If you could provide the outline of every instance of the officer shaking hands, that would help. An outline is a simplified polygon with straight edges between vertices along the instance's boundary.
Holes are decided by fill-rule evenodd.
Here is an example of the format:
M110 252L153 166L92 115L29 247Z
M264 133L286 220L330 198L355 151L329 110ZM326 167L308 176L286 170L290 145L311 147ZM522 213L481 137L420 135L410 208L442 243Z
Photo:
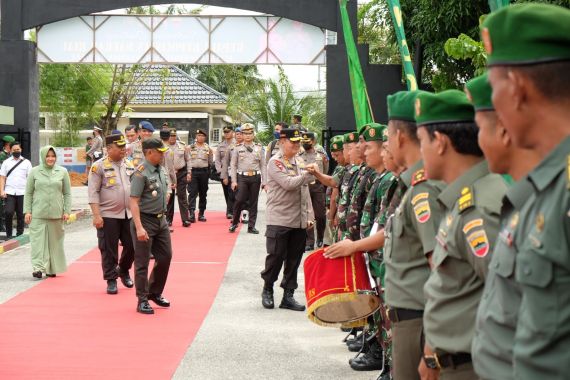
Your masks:
M142 144L145 159L142 164L137 167L131 181L130 205L133 218L131 225L131 232L135 249L135 280L136 294L138 298L137 312L145 314L154 314L154 310L147 301L151 300L161 307L170 307L170 302L162 296L168 275L172 254L171 241L169 229L165 216L165 211L167 206L169 191L165 174L160 165L164 154L168 149L158 138L147 138ZM148 272L149 261L151 252L154 256L155 262L149 281Z

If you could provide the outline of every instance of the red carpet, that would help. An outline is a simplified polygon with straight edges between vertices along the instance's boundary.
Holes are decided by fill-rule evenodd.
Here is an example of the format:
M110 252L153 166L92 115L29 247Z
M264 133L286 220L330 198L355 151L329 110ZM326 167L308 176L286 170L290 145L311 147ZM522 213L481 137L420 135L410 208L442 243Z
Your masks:
M99 250L93 249L70 266L68 272L56 278L44 280L36 286L0 306L0 379L170 379L193 340L216 295L237 236L227 232L228 222L224 214L211 212L206 223L197 222L187 229L181 227L179 215L175 217L175 231L172 235L173 259L164 295L173 303L170 309L163 309L151 303L155 309L155 315L143 315L136 312L135 289L125 289L119 281L119 295L106 295L106 282L102 280Z

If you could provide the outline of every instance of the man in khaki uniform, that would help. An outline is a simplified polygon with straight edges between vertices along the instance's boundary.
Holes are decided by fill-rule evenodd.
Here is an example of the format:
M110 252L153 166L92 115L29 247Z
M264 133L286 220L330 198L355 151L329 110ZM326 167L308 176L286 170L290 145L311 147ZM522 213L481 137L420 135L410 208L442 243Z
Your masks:
M130 161L125 160L126 142L123 135L112 135L106 137L107 155L104 159L98 161L93 164L89 175L88 188L89 201L93 216L93 225L97 230L98 244L101 254L101 261L103 272L103 277L107 282L107 294L114 294L118 292L116 278L120 277L121 281L126 288L133 288L133 282L129 275L129 271L134 261L134 250L132 238L130 232L131 213L129 204L130 190L130 179L135 169ZM120 261L118 257L118 246L120 240L123 247Z
M305 311L305 306L297 303L293 296L294 292L297 287L297 273L304 250L306 235L305 231L312 223L312 214L308 184L315 180L314 176L304 170L305 166L303 161L297 154L300 148L301 133L296 129L281 129L280 136L281 151L272 158L267 166L268 176L268 191L266 217L267 228L266 232L267 254L265 264L265 268L261 273L264 283L262 295L262 306L269 309L274 308L273 291L273 286L284 264L283 278L281 283L284 293L280 308L284 308L297 311Z
M181 141L177 140L177 131L173 127L169 132L168 146L173 156L173 162L176 180L176 188L172 190L170 198L167 207L167 220L170 226L172 225L174 214L174 193L175 191L178 199L179 210L183 227L188 227L191 225L189 217L188 208L186 189L191 177L190 156L185 144Z
M226 203L226 215L228 219L231 219L233 215L233 207L235 199L235 194L231 188L231 184L223 180L228 177L227 172L224 172L224 163L230 155L231 150L235 144L233 126L225 126L223 130L224 134L224 139L217 147L214 160L216 170L219 174L222 181L222 186Z
M560 7L542 4L521 4L504 8L490 15L482 25L482 36L488 56L489 79L493 89L493 102L498 116L515 145L533 151L541 161L524 179L532 185L533 195L512 221L516 229L515 242L519 248L515 258L514 274L521 291L521 299L514 341L512 379L565 379L569 377L570 345L570 247L570 75L570 11Z
M475 318L482 291L493 246L498 234L501 199L507 188L501 176L490 173L477 140L478 130L474 122L474 110L463 91L449 90L437 94L419 93L416 100L416 120L423 159L429 178L444 181L448 185L437 198L446 209L436 236L437 245L429 258L432 271L424 287L426 302L423 319L425 336L424 359L420 363L419 371L423 380L441 372L441 378L457 380L476 379L471 360L471 345L474 332ZM414 211L420 219L427 212L425 206L416 205Z
M139 124L139 139L129 145L130 156L127 158L132 161L132 163L135 168L144 160L144 156L142 146L142 142L146 139L152 137L155 130L153 126L150 122L146 121L141 121Z
M203 222L207 221L204 215L207 204L207 196L210 166L213 161L213 152L206 142L207 135L204 130L198 129L195 135L196 141L187 148L190 156L190 165L192 173L190 183L188 187L188 203L190 211L190 222L194 223L196 221L195 217L196 201L199 195L199 215L198 220Z
M315 231L316 235L317 247L322 247L326 222L326 209L325 205L326 197L326 186L316 180L314 183L309 184L309 188L313 210L315 217L315 228L307 229L307 237L305 251L312 251L315 247ZM299 153L299 157L303 160L305 164L316 164L320 173L328 173L329 163L327 155L321 151L316 151L316 135L312 132L302 132L302 141L303 151Z
M533 197L532 184L523 178L539 162L539 158L535 152L514 146L502 123L498 118L491 100L492 90L488 81L488 75L484 74L468 82L466 86L466 92L476 111L475 118L479 128L479 143L489 164L490 170L495 173L508 174L517 182L510 187L502 201L501 218L501 228L491 260L483 293L477 314L475 334L472 345L472 353L474 369L479 377L486 380L499 379L514 379L512 366L514 338L521 298L520 286L514 280L515 260L524 238L517 230L519 214L524 205Z
M391 322L393 350L393 374L395 379L420 379L417 369L423 354L420 345L423 327L422 320L425 303L423 288L430 274L430 270L427 258L434 250L436 232L442 217L443 211L437 199L445 185L440 182L428 179L425 172L416 131L414 104L418 91L402 91L388 97L388 115L389 119L387 148L392 154L396 165L408 168L401 175L398 183L399 191L403 194L401 202L393 215L389 216L385 230L385 239L384 260L386 269L385 282L385 299L387 306L387 316Z
M253 142L254 136L253 124L246 123L240 128L244 137L244 142L236 146L232 153L231 166L232 190L237 191L236 200L234 205L233 218L229 230L232 233L236 230L243 204L247 201L249 204L249 212L248 233L256 234L260 233L255 227L257 216L258 200L260 188L265 188L266 174L266 167L264 151L263 147L259 144Z
M278 153L280 149L280 143L279 145L280 137L280 131L285 128L289 128L287 124L283 122L278 122L274 127L274 134L273 132L274 140L267 146L265 156L266 163L268 163L271 158L272 157Z

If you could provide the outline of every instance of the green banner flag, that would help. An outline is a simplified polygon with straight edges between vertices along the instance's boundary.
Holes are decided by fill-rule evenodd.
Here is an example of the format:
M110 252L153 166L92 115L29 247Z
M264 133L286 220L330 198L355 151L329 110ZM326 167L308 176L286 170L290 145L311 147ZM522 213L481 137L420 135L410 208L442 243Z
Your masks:
M347 0L339 0L340 9L343 31L347 52L351 88L356 124L356 130L366 124L374 121L373 115L360 62L356 45L353 35L350 21L347 9Z
M501 8L509 5L510 4L510 0L489 0L489 6L491 10L491 12L493 12Z
M405 34L400 4L399 0L388 0L389 8L395 30L403 65L408 91L418 90L417 82Z

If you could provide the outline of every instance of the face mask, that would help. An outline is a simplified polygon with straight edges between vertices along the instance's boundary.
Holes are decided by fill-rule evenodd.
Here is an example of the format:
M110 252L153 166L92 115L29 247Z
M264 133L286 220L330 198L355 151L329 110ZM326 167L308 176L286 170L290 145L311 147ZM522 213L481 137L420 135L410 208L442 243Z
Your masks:
M312 144L302 144L304 149L306 150L310 150L312 148Z
M273 135L275 139L279 139L280 137L280 132L274 131Z
M19 158L21 156L21 152L12 152L12 156L15 158Z

